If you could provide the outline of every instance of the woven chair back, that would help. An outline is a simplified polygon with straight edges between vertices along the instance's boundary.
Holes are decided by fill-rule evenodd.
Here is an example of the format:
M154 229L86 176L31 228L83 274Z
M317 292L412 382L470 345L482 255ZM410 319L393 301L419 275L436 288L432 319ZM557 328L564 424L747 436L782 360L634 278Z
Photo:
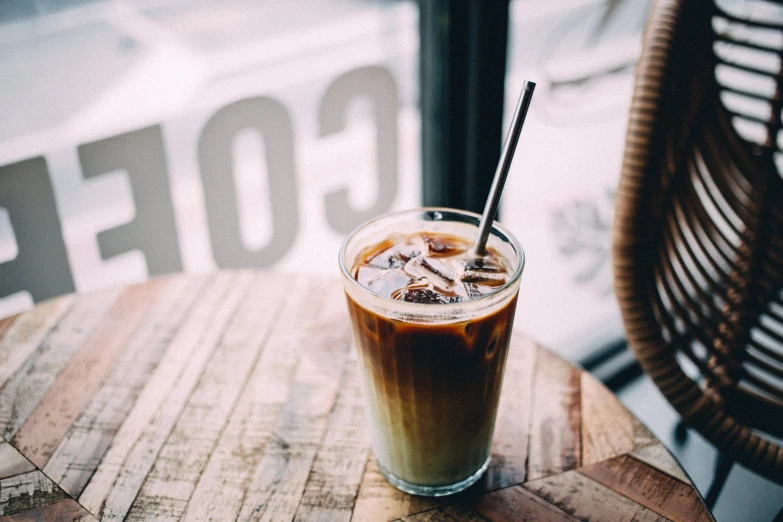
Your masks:
M643 367L686 424L696 429L722 452L760 474L783 484L783 287L783 200L781 112L783 101L783 3L757 1L741 6L737 2L697 0L658 0L652 8L637 69L616 206L612 250L616 293L630 346Z

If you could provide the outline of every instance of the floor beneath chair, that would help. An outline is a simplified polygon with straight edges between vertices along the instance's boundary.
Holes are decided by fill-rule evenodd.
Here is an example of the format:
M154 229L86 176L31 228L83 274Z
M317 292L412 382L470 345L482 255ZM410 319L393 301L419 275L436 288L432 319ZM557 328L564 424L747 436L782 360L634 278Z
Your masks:
M645 376L633 382L618 392L619 397L634 414L646 424L677 458L704 497L712 481L716 452L696 431L689 430L687 438L683 444L676 443L674 436L674 429L678 417L675 411L666 401L649 378ZM714 516L718 522L746 521L751 522L772 522L783 506L783 487L758 476L739 466L735 466L732 470L714 509Z

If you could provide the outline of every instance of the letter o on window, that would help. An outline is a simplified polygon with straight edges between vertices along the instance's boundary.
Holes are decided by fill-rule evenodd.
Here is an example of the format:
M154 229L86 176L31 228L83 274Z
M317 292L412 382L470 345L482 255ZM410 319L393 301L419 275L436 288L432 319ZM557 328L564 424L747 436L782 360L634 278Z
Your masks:
M269 266L284 256L294 242L298 228L297 188L294 162L292 121L285 107L275 100L265 97L254 97L233 102L221 109L208 120L200 136L198 147L198 156L205 198L209 231L215 260L219 268L233 268L255 266ZM263 137L266 152L273 234L269 243L259 250L253 251L246 249L242 242L236 196L236 183L233 170L233 143L238 133L246 129L256 130Z

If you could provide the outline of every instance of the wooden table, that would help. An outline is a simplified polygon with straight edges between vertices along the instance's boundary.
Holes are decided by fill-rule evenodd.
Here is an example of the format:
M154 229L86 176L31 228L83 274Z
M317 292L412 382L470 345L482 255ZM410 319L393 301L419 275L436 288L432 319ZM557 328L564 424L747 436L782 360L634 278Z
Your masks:
M339 280L287 276L262 270L159 278L140 285L86 295L71 295L48 301L23 314L0 321L0 514L3 520L132 520L155 519L425 521L455 520L598 520L603 521L712 520L695 488L661 443L592 377L516 333L509 357L489 472L473 487L459 495L437 499L412 497L389 486L371 458L345 304Z

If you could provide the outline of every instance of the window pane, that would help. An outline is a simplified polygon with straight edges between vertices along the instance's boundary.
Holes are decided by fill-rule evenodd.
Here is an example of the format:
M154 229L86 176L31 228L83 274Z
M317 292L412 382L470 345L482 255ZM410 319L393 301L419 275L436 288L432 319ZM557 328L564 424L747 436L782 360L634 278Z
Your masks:
M649 4L635 0L516 0L511 4L508 78L506 86L506 122L512 113L524 79L537 81L537 87L506 187L502 220L520 238L528 257L520 298L518 325L532 336L574 360L623 332L611 286L610 229L613 212L613 195L619 176L627 117L632 92L634 64L640 50L642 30Z
M40 156L46 161L75 288L81 291L143 279L152 274L171 271L202 271L235 266L274 266L282 269L337 274L336 251L347 230L375 214L418 205L420 190L420 151L418 97L418 7L413 1L301 0L293 10L288 0L164 1L115 2L53 1L19 2L0 11L0 168ZM36 229L19 229L12 211L0 212L0 264L17 258L20 235L37 233ZM30 305L29 294L21 292L0 300L0 317Z

